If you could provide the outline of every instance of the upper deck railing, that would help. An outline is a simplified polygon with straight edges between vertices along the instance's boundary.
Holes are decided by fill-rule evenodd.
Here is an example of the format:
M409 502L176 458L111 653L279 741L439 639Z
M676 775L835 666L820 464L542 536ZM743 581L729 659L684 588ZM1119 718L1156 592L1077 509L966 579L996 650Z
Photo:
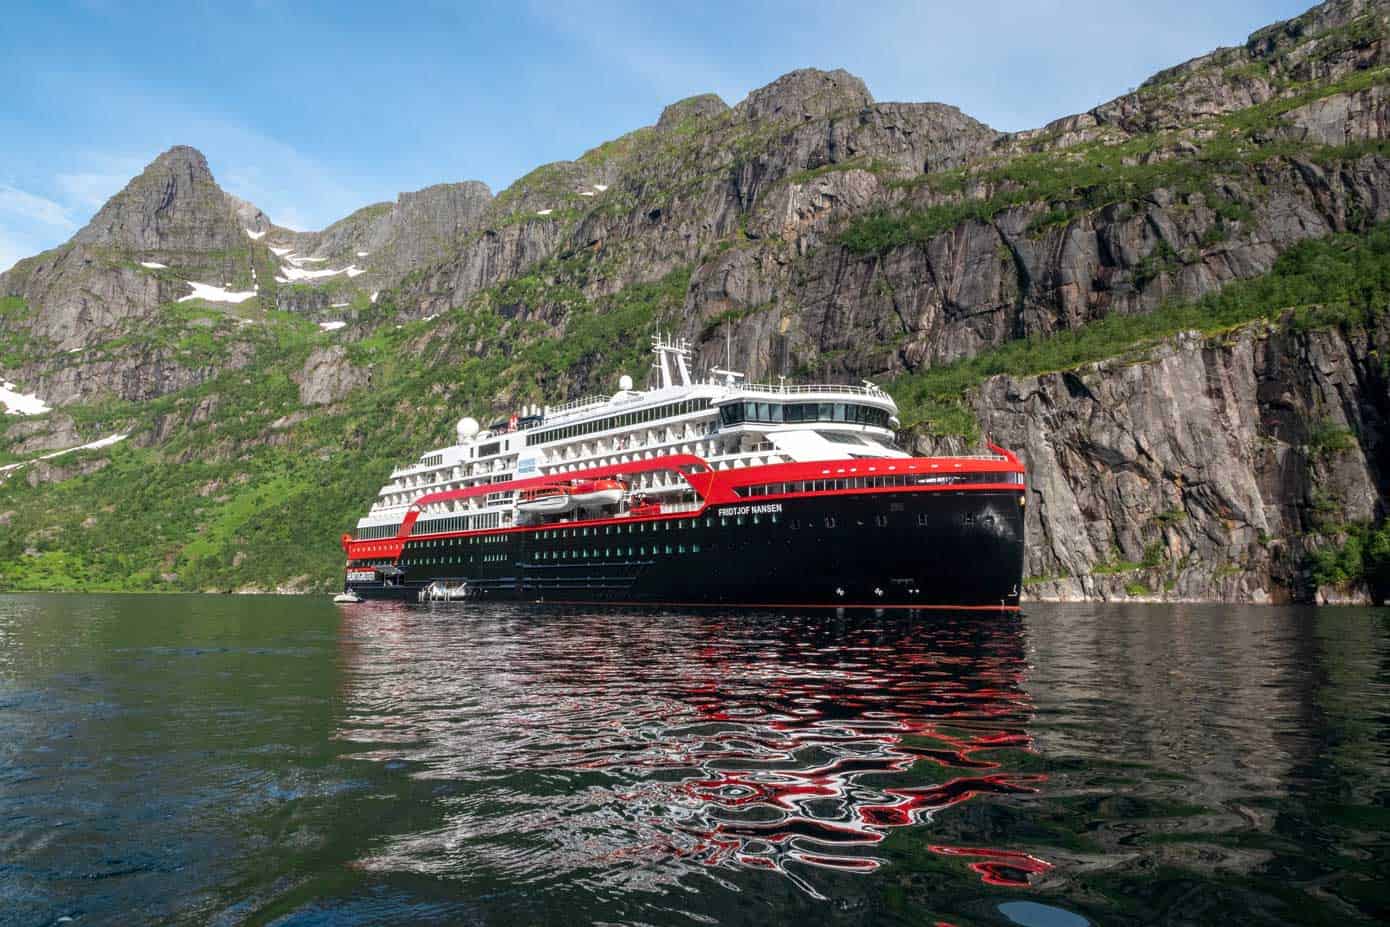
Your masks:
M886 399L892 398L883 390L875 386L858 386L843 384L826 384L804 385L770 384L745 383L731 387L731 392L747 391L770 394L797 394L820 393L863 396Z
M557 416L569 414L588 408L607 404L610 400L608 396L597 395L584 397L560 405L548 407L545 413L545 418L550 419ZM535 427L542 423L536 423Z

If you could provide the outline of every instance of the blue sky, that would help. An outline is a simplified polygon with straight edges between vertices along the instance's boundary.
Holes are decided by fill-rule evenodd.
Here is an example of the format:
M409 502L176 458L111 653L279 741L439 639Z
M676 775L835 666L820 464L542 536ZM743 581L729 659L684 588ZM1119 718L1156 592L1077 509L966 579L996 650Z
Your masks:
M1117 96L1155 71L1222 45L1239 44L1256 27L1300 13L1309 0L1166 0L1162 3L1115 0L985 0L940 2L646 3L600 0L578 3L315 2L311 0L147 3L7 0L0 40L0 268L67 239L142 166L171 144L191 144L204 151L222 187L255 203L282 225L317 229L363 205L438 182L480 178L497 191L539 164L564 159L656 119L665 104L696 93L716 92L731 104L784 72L800 67L845 68L863 78L878 101L946 101L1001 130L1030 128Z

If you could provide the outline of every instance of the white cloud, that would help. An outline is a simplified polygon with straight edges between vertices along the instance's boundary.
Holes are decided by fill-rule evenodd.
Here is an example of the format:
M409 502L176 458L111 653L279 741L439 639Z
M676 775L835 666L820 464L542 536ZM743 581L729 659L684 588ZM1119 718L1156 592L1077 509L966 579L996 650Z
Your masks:
M0 185L0 213L32 222L63 228L74 228L75 224L66 208L55 201L11 187Z

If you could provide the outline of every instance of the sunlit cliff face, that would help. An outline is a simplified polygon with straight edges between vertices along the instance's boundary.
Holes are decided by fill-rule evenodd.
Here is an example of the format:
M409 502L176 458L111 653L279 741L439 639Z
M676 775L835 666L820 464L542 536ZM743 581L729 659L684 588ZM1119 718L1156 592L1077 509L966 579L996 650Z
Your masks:
M1016 619L950 619L680 616L545 613L501 619L451 612L361 610L344 614L342 649L347 687L339 737L363 745L357 759L401 764L417 779L450 782L441 826L399 837L360 864L371 869L440 873L487 871L518 884L567 874L613 887L677 882L689 873L754 868L780 872L814 895L813 869L874 870L885 864L874 848L896 827L930 827L935 812L982 795L1033 792L1044 777L1003 768L1030 748L1022 634ZM980 847L932 846L932 851L971 867L987 881L1019 885L1049 864L1025 854Z

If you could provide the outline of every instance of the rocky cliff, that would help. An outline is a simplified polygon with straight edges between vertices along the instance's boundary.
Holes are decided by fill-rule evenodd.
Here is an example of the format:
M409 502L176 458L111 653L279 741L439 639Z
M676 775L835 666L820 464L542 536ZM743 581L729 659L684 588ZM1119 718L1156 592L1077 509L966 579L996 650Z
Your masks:
M1319 593L1317 582L1341 575L1309 564L1385 520L1385 342L1379 248L1364 244L1390 216L1390 1L1336 0L1159 74L1127 95L1027 132L1001 134L944 103L877 103L861 80L843 71L793 71L732 106L710 94L672 103L655 122L565 162L541 166L495 196L479 182L442 184L361 209L320 232L292 232L218 188L201 153L178 147L159 157L67 244L0 275L0 373L60 412L7 427L0 462L32 477L0 486L19 551L38 551L0 580L27 586L83 560L100 582L138 574L137 587L240 588L257 577L328 576L333 542L397 455L415 455L465 409L481 414L603 387L620 368L639 371L642 338L658 326L692 338L704 363L720 358L728 341L753 378L782 374L886 382L902 402L909 440L961 450L987 433L1024 451L1032 472L1029 569L1035 596L1269 600L1375 594L1359 574ZM92 494L119 495L124 454L164 487L165 522L122 557L81 533L48 530ZM1313 278L1278 263L1305 243L1325 240L1372 257L1347 268L1369 282L1338 297L1358 312L1313 314L1271 285L1232 310L1202 300L1248 282ZM117 430L130 434L101 472L42 470L25 455ZM268 525L273 499L318 508L288 548Z
M1269 602L1345 596L1369 599L1371 589L1319 590L1306 569L1310 551L1345 524L1382 518L1390 488L1390 373L1383 360L1390 348L1389 314L1368 329L1297 331L1265 320L1212 339L1188 332L1163 342L1140 359L1126 358L1040 376L991 378L973 398L975 409L991 438L1019 452L1030 465L1027 565L1031 596L1062 600L1133 598Z

